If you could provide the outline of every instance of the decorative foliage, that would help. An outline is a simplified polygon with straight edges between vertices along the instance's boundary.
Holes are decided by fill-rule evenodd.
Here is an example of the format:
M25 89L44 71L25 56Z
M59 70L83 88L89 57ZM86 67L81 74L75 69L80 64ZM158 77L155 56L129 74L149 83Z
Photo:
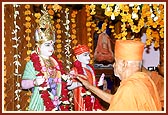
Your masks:
M126 40L127 38L127 28L130 28L132 32L133 34L134 32L134 38L138 37L136 35L140 34L143 27L147 29L146 33L147 35L146 45L150 45L153 40L155 43L154 47L156 48L159 47L159 41L164 38L164 4L160 4L154 3L156 4L148 4L135 3L130 4L102 4L101 7L104 11L104 15L107 16L107 20L109 18L113 21L121 21L122 23L121 28L121 32L117 34L115 32L112 26L110 24L110 26L112 29L113 34L116 39L121 39ZM95 8L95 6L93 4L89 6L92 8L93 12ZM96 14L92 12L89 14L93 15ZM99 32L101 32L101 30L97 31ZM156 37L154 36L152 35L156 35ZM151 33L155 33L156 34L153 34ZM97 30L97 28L95 29Z

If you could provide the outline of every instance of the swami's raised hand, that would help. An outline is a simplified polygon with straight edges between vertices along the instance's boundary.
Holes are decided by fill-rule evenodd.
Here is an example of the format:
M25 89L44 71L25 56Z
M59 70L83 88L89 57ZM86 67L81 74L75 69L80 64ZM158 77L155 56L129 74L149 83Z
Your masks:
M87 77L83 75L79 74L76 74L76 78L88 89L89 85L92 85L87 81Z

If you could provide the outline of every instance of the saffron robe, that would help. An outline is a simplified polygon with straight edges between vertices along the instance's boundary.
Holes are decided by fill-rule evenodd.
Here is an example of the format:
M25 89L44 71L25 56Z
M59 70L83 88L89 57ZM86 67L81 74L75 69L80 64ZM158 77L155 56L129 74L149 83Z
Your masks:
M120 85L117 91L113 96L111 100L110 105L108 109L108 111L161 111L161 105L158 92L156 86L152 80L148 75L148 74L141 72L137 72L128 78L121 81Z
M111 45L110 36L109 38L108 34L104 33L101 33L98 38L98 40L94 55L95 60L99 62L101 61L105 61L112 62L114 59Z
M158 91L161 104L161 105L164 109L164 79L161 75L157 74L159 73L155 71L151 71L150 76L152 80L153 80L156 85Z

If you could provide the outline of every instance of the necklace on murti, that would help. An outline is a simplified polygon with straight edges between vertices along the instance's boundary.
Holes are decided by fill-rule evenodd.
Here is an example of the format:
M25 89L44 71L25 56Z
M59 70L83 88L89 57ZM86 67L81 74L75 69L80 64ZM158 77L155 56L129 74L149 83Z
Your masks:
M44 64L46 68L47 77L48 76L49 76L53 78L55 77L55 74L54 65L50 59L46 59L42 58L44 62Z

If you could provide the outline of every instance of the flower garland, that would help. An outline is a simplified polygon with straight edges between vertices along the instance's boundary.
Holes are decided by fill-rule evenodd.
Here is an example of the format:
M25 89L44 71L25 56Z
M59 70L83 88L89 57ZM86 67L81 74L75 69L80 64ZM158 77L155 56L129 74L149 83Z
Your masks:
M69 109L69 98L67 97L68 95L68 90L66 88L66 82L64 81L62 81L62 90L61 88L62 93L61 96L62 96L60 100L61 100L62 103L60 105L61 111L65 111ZM46 107L46 111L49 111L54 110L55 107L50 97L48 96L50 95L47 90L43 90L40 94L41 94L41 98L43 99L44 105ZM32 53L30 56L31 61L33 62L33 67L34 65L35 70L39 72L36 76L44 76L44 73L42 71L42 66L40 62L39 56L35 53ZM59 68L57 67L56 66L56 70L58 70L62 73L61 74L65 73L65 71L63 69L61 62L60 63L54 55L50 56L55 59L58 63ZM46 86L46 82L44 82L41 86L41 87L45 87Z
M74 48L78 42L76 38L76 16L78 12L74 10L73 10L71 14L71 24L72 22L71 27L71 31L72 35L71 33L72 45L72 49L74 49ZM73 56L73 60L75 60L75 56Z
M62 35L61 27L60 22L61 24L61 18L60 20L61 16L60 13L62 9L62 6L58 5L59 4L56 4L52 5L53 12L54 11L56 14L57 18L55 23L56 33L57 34L56 37L57 38L56 41L56 51L54 52L57 52L57 57L60 61L62 58L62 53L61 55L62 50L62 46L61 42L62 44L61 36L62 38L61 33Z
M70 38L71 34L70 36L70 28L69 23L70 25L69 14L69 10L67 7L65 10L65 23L63 25L65 26L65 30L67 31L64 32L66 37L65 42L64 49L65 49L66 63L66 68L69 72L70 70L71 64L72 64L70 60L71 56L72 55L70 51L71 47L71 42L72 40Z
M15 66L14 76L16 77L16 82L15 86L16 84L15 97L16 95L15 100L17 100L16 108L19 110L21 110L20 107L20 103L19 105L20 99L20 94L19 94L21 91L19 79L20 76L21 78L21 74L19 74L19 66L21 66L21 62L20 64L19 59L20 57L18 49L19 45L19 41L20 37L18 37L17 33L20 28L17 24L17 19L16 21L18 14L19 16L19 11L15 10L20 6L16 4L12 5L14 6L14 29L12 33L12 34L15 36L11 39L14 40L16 44L12 45L12 46L15 50L16 54L14 56L14 61L13 63Z
M31 54L31 50L29 49L33 46L32 45L30 42L31 36L30 38L31 28L30 30L31 26L31 16L30 18L31 13L30 9L30 5L25 5L26 12L25 10L24 14L26 17L25 16L26 23L24 25L26 28L25 33L26 31L27 37L26 35L27 46L26 44L27 48L27 55L30 55Z
M91 10L89 5L86 5L85 9L86 7L85 11L87 16L86 24L87 30L87 32L88 46L90 50L90 58L91 56L90 64L93 64L94 60L93 62L93 49L92 51L93 47L92 49L93 45L93 40L91 36L92 36L91 31L92 31L91 26L93 24L92 19L92 15L91 17L90 10ZM95 6L94 5L90 5L92 6L91 9L92 7L92 12Z
M145 4L135 3L131 4L103 4L102 3L101 8L105 10L104 13L105 15L109 17L111 16L111 20L115 20L115 16L116 17L120 15L122 24L121 27L121 33L116 34L112 28L113 34L115 38L120 39L122 38L124 40L128 38L126 38L127 32L127 26L125 25L129 25L130 26L133 33L139 33L142 27L147 27L148 29L148 31L146 31L146 35L147 33L148 35L146 42L146 45L150 45L153 40L155 41L155 45L154 46L155 48L159 47L159 42L160 38L164 38L164 5L162 4ZM153 34L149 32L149 29L153 29L153 28L157 30L160 36L155 38L157 39L153 39L154 36L152 36ZM155 31L152 30L150 31L155 33ZM130 10L131 8L132 12L130 14ZM135 20L138 23L134 23ZM141 15L138 14L141 13Z
M83 98L84 99L85 107L86 111L93 111L93 109L96 110L100 110L102 107L100 104L98 99L96 97L93 104L92 99L92 97L90 92L86 90L88 89L84 88L82 90L82 93L80 94ZM84 75L84 71L83 71L81 62L77 60L73 63L73 65L77 70L78 74L80 74ZM88 64L89 68L90 66L92 70L94 70L93 66L90 64Z

